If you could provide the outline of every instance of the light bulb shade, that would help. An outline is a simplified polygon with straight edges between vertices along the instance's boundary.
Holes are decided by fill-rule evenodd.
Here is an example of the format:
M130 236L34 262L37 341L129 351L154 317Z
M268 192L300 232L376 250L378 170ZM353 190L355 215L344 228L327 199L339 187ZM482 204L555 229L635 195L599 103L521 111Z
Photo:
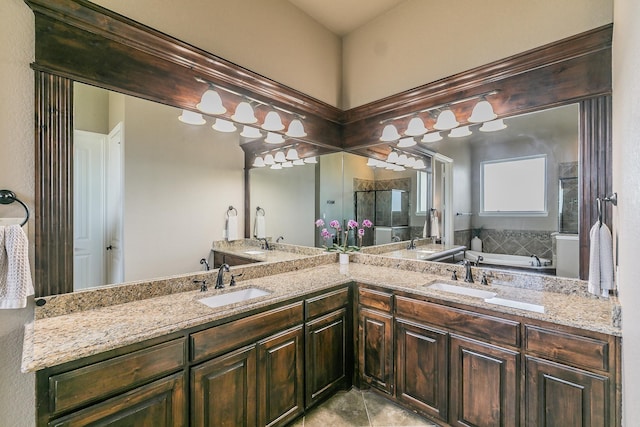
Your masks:
M406 170L405 167L404 167L400 165L392 165L394 166L392 170L397 172L401 172Z
M292 162L291 161L287 161L283 163L282 162L282 167L285 168L292 168L294 166Z
M317 160L316 156L312 156L314 157L309 157L304 159L304 162L308 164L314 164L318 163Z
M396 162L397 165L403 166L407 164L408 158L406 154L402 154L398 156L398 160Z
M276 170L278 170L282 169L282 165L278 163L272 165L271 164L270 169Z
M295 119L291 121L287 130L286 135L292 137L303 137L307 136L307 134L304 129L302 122L298 119Z
M371 158L368 158L367 164L365 165L372 167L376 167L379 161L379 160Z
M384 168L386 169L390 164L386 162L382 161L379 161L377 165L376 164L376 168Z
M446 109L441 112L438 116L436 123L434 125L434 129L439 130L449 130L454 128L458 126L459 124L454 114L450 109Z
M482 99L475 105L471 115L468 120L469 122L474 123L480 123L493 120L498 116L494 112L491 104L486 100Z
M481 126L479 130L485 132L489 132L498 131L506 128L508 126L504 123L503 119L497 119L499 120L489 121L491 122L486 122Z
M243 101L238 104L234 113L231 118L235 121L241 123L248 124L252 124L257 122L258 120L255 116L254 111L251 105L247 101Z
M200 103L196 104L196 108L206 114L218 115L226 113L226 109L222 103L222 100L220 96L215 90L209 89L202 95Z
M286 155L286 159L289 160L295 160L299 159L299 157L296 149L295 148L291 148L287 151Z
M418 159L413 167L413 169L420 170L420 169L424 169L427 167L422 159Z
M449 134L448 136L454 138L463 137L471 135L472 133L469 128L469 126L463 126L461 127L452 129Z
M255 128L256 127L246 126L247 125L243 126L243 131L239 134L243 137L248 138L254 138L252 139L261 138L262 134L259 129Z
M397 145L399 147L403 148L410 147L416 145L416 142L414 138L412 137L406 137L408 138L404 138L400 139Z
M384 142L389 142L397 140L400 138L400 134L398 133L397 129L394 125L390 124L387 124L383 129L382 135L379 139Z
M407 167L414 167L417 161L417 159L413 157L409 157L405 165Z
M212 126L213 129L217 131L228 133L233 132L235 132L237 129L234 123L230 121L218 118L217 118Z
M268 132L266 139L265 137L265 142L271 144L279 144L284 142L285 140L283 136L277 133L272 132Z
M193 112L188 110L182 110L182 114L177 118L182 122L187 124L196 125L202 125L206 123L206 121L200 113Z
M443 139L439 132L432 132L434 133L429 133L424 135L422 139L422 142L428 143L435 142L439 141Z
M395 151L391 151L388 156L386 161L389 163L396 163L399 157L398 153Z
M266 165L263 158L261 157L256 157L253 164L253 167L262 167L266 166Z
M284 126L279 115L276 111L269 111L265 117L265 121L262 126L263 129L270 131L280 131L284 129Z
M407 130L405 131L405 135L414 137L415 136L419 136L425 134L428 130L424 125L424 123L422 119L418 117L414 117L409 122Z
M274 158L275 162L282 163L286 161L286 157L284 152L280 151L279 151L275 153Z
M293 165L297 166L301 166L305 165L305 163L303 159L298 159L293 161Z
M267 165L273 165L276 163L272 154L266 154L264 158L264 164Z

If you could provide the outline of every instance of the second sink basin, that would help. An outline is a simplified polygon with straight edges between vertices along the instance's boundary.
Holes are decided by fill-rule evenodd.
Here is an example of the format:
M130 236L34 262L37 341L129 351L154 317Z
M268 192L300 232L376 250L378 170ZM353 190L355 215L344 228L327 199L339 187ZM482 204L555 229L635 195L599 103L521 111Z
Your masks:
M464 287L460 286L452 285L444 283L435 283L428 286L428 288L441 291L474 297L479 298L487 299L495 297L497 294L493 292Z
M198 301L210 307L214 308L245 301L271 294L271 292L252 287L213 296L200 299Z

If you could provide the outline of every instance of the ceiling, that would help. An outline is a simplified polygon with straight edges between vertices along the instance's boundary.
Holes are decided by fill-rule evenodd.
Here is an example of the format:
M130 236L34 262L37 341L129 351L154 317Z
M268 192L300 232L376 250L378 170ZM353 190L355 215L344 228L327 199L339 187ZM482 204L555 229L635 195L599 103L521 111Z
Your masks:
M316 0L289 0L289 1L336 35L343 36L349 33L382 14L406 0L324 0L320 1Z

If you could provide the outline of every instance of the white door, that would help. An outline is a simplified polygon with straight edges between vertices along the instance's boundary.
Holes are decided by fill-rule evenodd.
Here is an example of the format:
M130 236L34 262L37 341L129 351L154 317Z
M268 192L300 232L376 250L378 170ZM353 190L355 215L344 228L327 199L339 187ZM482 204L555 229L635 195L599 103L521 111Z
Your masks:
M124 261L123 238L123 187L124 183L123 170L123 152L124 146L123 125L120 121L108 135L107 152L106 191L106 231L107 239L106 243L107 275L107 284L120 283L124 281Z
M82 289L105 284L105 180L105 150L107 135L77 130L74 133L74 191L74 290Z

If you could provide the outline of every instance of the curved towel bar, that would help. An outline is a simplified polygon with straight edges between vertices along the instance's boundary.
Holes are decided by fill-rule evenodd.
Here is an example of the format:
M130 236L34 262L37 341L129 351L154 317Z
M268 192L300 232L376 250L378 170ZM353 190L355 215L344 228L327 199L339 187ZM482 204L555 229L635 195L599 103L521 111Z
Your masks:
M30 213L28 208L25 203L24 203L16 197L15 193L9 190L0 190L0 204L8 205L14 202L18 202L25 210L25 220L19 225L23 226L27 223L30 217Z
M613 194L607 197L601 198L600 197L596 198L598 221L601 228L603 221L603 213L602 202L610 202L612 205L617 206L617 192L614 192Z
M257 208L256 206L256 216L260 213L262 213L262 216L265 216L265 210L262 208L258 206Z
M226 212L226 217L228 218L230 216L230 212L234 212L236 217L238 215L237 211L234 207L230 205L228 208L228 210Z

